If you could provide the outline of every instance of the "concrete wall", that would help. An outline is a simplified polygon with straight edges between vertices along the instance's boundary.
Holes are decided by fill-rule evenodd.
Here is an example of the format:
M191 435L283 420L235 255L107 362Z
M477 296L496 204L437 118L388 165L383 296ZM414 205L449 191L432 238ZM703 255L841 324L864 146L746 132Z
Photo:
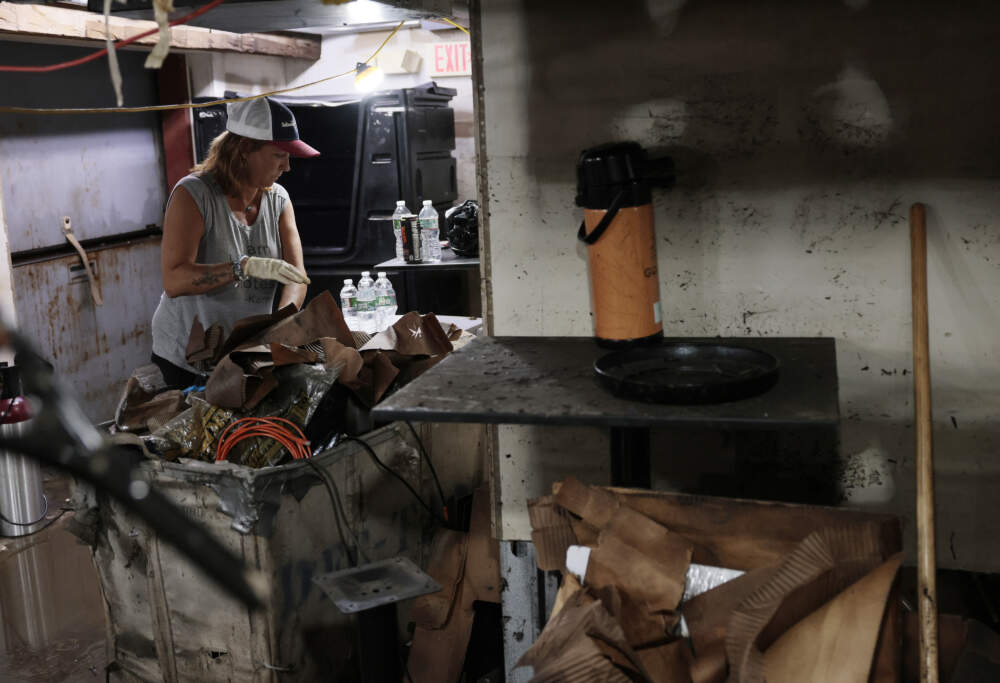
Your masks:
M846 501L891 509L906 517L908 542L912 540L914 499L908 209L917 200L928 206L930 307L939 558L941 566L1000 571L1000 522L995 502L1000 490L1000 461L996 456L1000 410L1000 287L1000 138L997 134L1000 8L985 2L773 2L625 0L617 4L499 0L485 4L482 15L486 137L490 208L487 247L492 273L493 334L589 335L591 331L586 256L573 237L582 212L573 205L578 151L605 141L631 139L676 158L679 186L656 196L657 243L666 334L673 335L823 335L837 338L840 380L842 487ZM502 538L528 539L524 500L547 491L553 479L576 470L592 481L606 481L607 442L595 434L544 436L539 429L504 428L498 432Z
M390 32L373 32L323 38L322 57L316 62L273 57L228 53L187 55L193 96L221 96L226 89L251 94L301 85L350 71L348 75L293 92L290 96L358 94L353 83L353 70L357 62L368 60ZM455 112L457 179L459 201L476 197L472 88L470 77L430 77L429 59L430 45L436 42L461 40L466 36L456 29L432 32L420 29L411 29L398 32L386 46L385 50L407 48L423 55L419 72L411 74L388 74L380 88L391 89L411 87L434 80L442 87L455 88L458 92L451 105Z

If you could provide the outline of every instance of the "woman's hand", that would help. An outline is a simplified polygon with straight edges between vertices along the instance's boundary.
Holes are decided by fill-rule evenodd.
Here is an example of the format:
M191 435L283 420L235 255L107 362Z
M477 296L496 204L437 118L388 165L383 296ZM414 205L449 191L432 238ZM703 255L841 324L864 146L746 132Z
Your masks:
M258 257L248 257L243 266L243 272L250 277L275 281L285 284L309 284L310 280L303 271L294 265L281 259Z

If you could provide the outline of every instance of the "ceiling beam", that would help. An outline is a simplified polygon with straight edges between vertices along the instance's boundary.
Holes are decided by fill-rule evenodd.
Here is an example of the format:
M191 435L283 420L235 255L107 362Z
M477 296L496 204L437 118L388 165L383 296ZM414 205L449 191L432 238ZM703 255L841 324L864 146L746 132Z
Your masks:
M236 32L300 30L316 27L338 27L374 21L397 23L404 20L440 17L451 13L442 11L446 6L450 11L452 3L439 0L392 0L403 5L398 6L384 2L367 4L377 12L377 19L367 18L359 20L352 3L340 4L325 4L319 0L243 0L224 3L192 21L191 25ZM149 18L153 13L149 10L123 10L115 13L123 16Z
M106 38L103 15L80 10L32 4L24 4L2 1L0 5L0 39L66 39L104 44ZM234 33L212 29L183 25L171 28L171 49L181 52L235 52L296 58L314 61L320 58L321 40L318 36L300 35L296 36L272 35L257 33ZM112 40L122 40L157 27L155 22L112 16L109 23ZM158 35L153 34L136 42L141 45L155 45Z

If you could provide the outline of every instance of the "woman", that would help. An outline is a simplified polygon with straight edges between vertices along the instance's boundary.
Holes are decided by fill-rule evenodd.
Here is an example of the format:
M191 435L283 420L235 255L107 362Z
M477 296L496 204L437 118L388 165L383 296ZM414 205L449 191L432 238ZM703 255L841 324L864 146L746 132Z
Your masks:
M179 181L170 196L164 218L161 263L164 290L152 320L153 344L152 361L159 367L168 386L180 388L202 383L205 377L185 361L187 343L195 316L206 329L220 323L225 338L239 319L272 312L276 292L281 284L278 307L302 305L309 280L304 271L302 251L291 202L285 189L275 182L289 167L289 156L310 157L320 153L299 139L295 118L287 107L266 97L227 105L227 130L213 141L206 159L192 169L192 173Z

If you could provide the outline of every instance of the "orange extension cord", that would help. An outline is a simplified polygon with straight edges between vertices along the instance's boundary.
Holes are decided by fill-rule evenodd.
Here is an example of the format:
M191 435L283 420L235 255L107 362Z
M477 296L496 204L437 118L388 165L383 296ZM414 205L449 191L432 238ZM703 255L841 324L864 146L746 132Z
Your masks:
M248 438L259 437L267 437L275 440L282 444L291 454L294 459L307 459L311 457L310 444L299 427L293 422L285 418L275 417L247 417L238 419L229 424L222 433L218 441L216 462L224 461L235 444Z

